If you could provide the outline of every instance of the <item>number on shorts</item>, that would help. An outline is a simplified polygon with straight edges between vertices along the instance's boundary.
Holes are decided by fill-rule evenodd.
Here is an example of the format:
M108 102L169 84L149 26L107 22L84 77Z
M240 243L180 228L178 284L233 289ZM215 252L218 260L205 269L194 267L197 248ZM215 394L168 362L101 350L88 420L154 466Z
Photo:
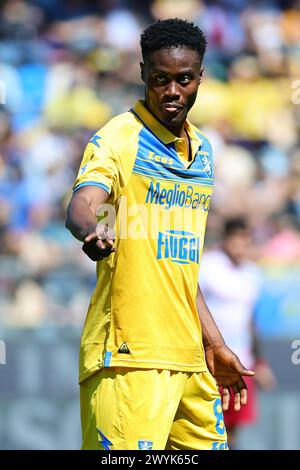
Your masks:
M221 399L219 398L217 398L214 403L213 410L214 408L214 413L216 417L217 421L216 426L216 431L221 435L223 435L225 432L225 427L222 410Z

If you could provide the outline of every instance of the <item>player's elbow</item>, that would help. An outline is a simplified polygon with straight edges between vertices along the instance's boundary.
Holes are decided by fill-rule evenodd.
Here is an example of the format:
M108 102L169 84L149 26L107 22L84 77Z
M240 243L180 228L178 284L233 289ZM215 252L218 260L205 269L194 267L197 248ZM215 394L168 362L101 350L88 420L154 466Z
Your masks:
M65 226L66 228L77 240L82 241L84 237L84 235L82 234L80 229L75 225L70 216L71 215L67 215L65 222Z
M71 225L70 220L68 216L68 214L65 221L65 228L70 231L71 229Z
M73 234L74 230L74 224L72 216L72 201L71 201L68 206L66 215L65 224L65 228L68 230Z
M67 209L65 223L65 228L70 231L71 230L71 226L70 211L70 204L69 204Z

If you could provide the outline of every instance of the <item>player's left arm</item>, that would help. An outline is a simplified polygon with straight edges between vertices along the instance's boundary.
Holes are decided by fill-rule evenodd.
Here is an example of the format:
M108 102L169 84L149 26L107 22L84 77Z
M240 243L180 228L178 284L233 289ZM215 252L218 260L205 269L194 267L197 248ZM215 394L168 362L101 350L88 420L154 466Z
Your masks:
M227 410L229 406L230 396L230 387L234 394L234 409L238 411L241 405L247 404L247 387L242 376L253 376L255 372L246 369L240 361L236 354L227 347L223 338L205 302L203 295L199 286L198 286L196 302L199 316L201 322L202 330L203 342L208 369L215 378L218 385L222 387L223 403L223 409Z

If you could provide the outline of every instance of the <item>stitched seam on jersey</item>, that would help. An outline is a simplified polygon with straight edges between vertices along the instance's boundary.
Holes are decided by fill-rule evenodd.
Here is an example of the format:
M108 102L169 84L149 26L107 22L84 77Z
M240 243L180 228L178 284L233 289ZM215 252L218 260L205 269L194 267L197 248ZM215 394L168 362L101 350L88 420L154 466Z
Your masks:
M133 158L133 162L131 170L127 180L122 191L121 190L119 197L114 201L116 201L125 194L126 191L133 173L133 171L136 159L136 154L135 157ZM138 141L137 139L136 153L137 153L138 149ZM141 128L138 132L137 137L139 137L139 135L142 129ZM137 130L138 129L134 129L136 133Z
M165 168L169 168L173 170L177 170L182 171L190 170L190 168L182 167L178 167L170 165L163 163L162 165L164 169ZM148 159L144 158L137 156L136 159L149 163L151 162L151 164L153 163L157 165L158 165L162 164L159 162L157 162L150 160L146 160ZM205 170L197 169L192 168L194 169L191 170L203 173L205 173ZM209 180L214 181L214 179L212 178L207 178L203 178ZM165 158L173 158L171 157L162 157ZM198 178L196 175L195 178Z
M161 178L157 176L144 174L137 171L133 171L132 174L136 176L153 180L154 179L164 182L171 182L184 184L188 184L186 181L186 180L181 181L181 180L170 179L166 178ZM211 188L213 187L213 183L209 184L205 184L201 182L200 184L192 183L192 184L197 187L206 187Z
M150 173L149 177L156 177L156 174L161 175L161 176L164 180L168 180L169 182L176 181L173 176L173 173L170 172L172 176L170 177L169 178L168 174L155 169L149 169L139 165L135 163L134 167L136 167L136 170L133 170L138 173L140 169L146 172ZM184 183L181 184L192 184L197 185L199 184L191 180L197 179L201 184L205 184L201 182L203 181L207 182L207 185L213 185L214 179L206 178L202 178L195 176L187 175L183 175L183 179ZM164 173L166 177L164 179L163 177ZM151 175L151 172L155 174ZM178 177L177 174L175 177L179 178ZM179 180L177 180L181 182L183 181Z
M151 360L142 360L135 359L137 360L129 359L125 359L117 358L112 356L111 361L111 362L115 362L115 360L118 362L122 362L141 363L147 363L151 364L155 363L156 364L177 366L190 367L199 367L199 363L195 364L180 363L176 362L172 363L168 361L164 362L165 361ZM204 358L202 362L204 363Z
M119 421L120 423L119 430L125 445L125 446L124 450L128 450L128 446L126 440L124 431L125 427L124 410L121 410L121 405L118 399L118 406L117 404L118 409ZM117 397L118 390L122 396L123 400L122 401L124 407L125 405L125 398L122 389L122 387L119 382L120 382L120 376L117 371L115 375L114 381L116 396Z

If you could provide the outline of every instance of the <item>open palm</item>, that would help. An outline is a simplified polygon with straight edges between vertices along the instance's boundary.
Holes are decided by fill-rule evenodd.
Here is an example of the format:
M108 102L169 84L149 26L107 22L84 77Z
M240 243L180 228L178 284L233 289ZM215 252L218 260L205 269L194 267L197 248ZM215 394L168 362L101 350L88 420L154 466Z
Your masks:
M256 372L247 370L242 364L237 356L225 345L220 345L215 347L210 348L205 351L207 364L209 370L216 380L217 384L221 387L221 392L223 399L223 409L227 410L229 406L230 396L230 389L232 389L234 396L234 409L238 411L241 405L245 405L247 402L247 387L242 377L243 376L253 376Z

